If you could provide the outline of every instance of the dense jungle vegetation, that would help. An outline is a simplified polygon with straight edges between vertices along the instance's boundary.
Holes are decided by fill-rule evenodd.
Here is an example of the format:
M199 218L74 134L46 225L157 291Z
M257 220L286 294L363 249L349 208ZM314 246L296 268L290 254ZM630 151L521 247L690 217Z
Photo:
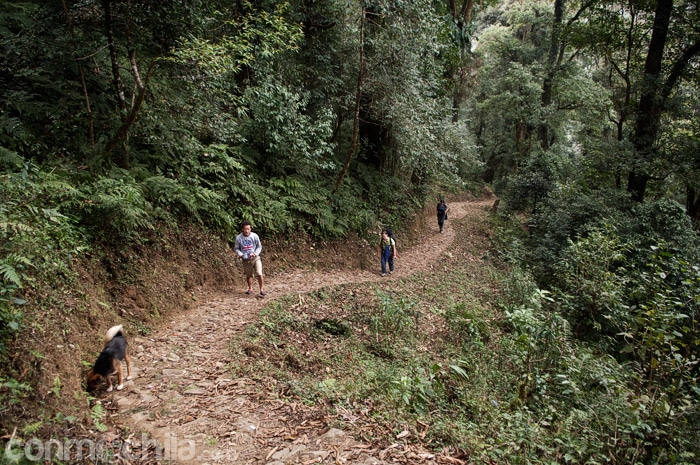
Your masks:
M471 452L479 447L463 440L460 431L482 426L473 422L478 406L464 404L463 364L480 362L499 389L509 388L513 400L490 418L489 428L508 440L487 445L493 463L698 463L700 459L700 267L700 106L700 7L694 1L536 0L286 0L155 0L4 1L0 1L0 392L0 434L39 434L40 425L65 421L60 409L71 403L85 406L85 396L67 394L56 404L46 399L61 389L61 379L52 375L53 387L38 382L45 359L42 346L18 355L18 343L48 329L45 314L65 322L77 316L64 309L87 304L62 298L78 281L76 265L106 254L157 244L159 235L191 225L230 242L245 219L264 237L297 235L327 242L354 235L373 241L379 225L405 226L412 213L432 204L438 196L491 188L501 201L494 223L499 261L511 268L500 331L510 334L509 376L494 376L505 369L472 357L487 323L475 315L454 317L454 371L407 380L405 402L414 412L449 407L454 425L443 440ZM75 331L95 332L91 322L61 326L58 343Z

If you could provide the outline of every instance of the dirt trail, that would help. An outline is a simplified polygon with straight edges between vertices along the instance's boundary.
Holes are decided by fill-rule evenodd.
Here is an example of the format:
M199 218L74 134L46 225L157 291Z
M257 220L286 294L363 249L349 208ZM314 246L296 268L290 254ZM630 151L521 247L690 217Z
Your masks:
M269 279L265 286L268 296L264 299L246 295L244 285L211 295L194 309L176 317L146 337L131 337L130 342L134 379L126 383L124 391L110 394L119 407L115 420L138 432L144 431L164 447L163 461L181 464L249 464L328 463L385 464L401 449L400 441L391 451L377 449L353 439L350 434L330 427L331 420L313 408L299 404L272 400L260 395L258 386L248 379L233 379L227 365L231 363L228 347L231 337L257 319L258 312L273 299L293 293L307 293L327 286L401 278L417 272L429 270L454 239L453 221L464 217L485 215L493 199L451 203L444 234L437 234L435 220L431 217L432 228L418 246L403 250L399 247L395 273L387 278L380 277L378 256L375 271L286 272ZM446 463L438 457L412 449L413 459L407 463ZM146 436L134 434L133 441L142 441Z

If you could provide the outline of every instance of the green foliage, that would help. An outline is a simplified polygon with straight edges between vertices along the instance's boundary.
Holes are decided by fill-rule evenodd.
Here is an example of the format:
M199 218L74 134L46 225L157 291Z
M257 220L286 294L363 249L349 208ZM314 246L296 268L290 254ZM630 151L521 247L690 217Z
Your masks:
M455 147L439 140L451 130L449 109L439 101L444 97L442 83L443 64L434 58L449 46L440 41L435 32L443 27L443 22L430 2L421 0L412 2L377 1L369 9L370 26L366 28L365 64L368 76L363 81L363 93L370 97L362 108L362 123L366 128L367 139L362 150L370 165L372 161L385 172L419 184L429 184L445 178L454 179L457 164L466 159L464 152L452 151ZM386 134L375 138L369 136L378 131ZM373 15L378 15L381 21L374 20ZM421 98L428 95L432 98Z
M118 237L135 239L140 229L155 229L154 222L148 211L150 206L147 202L137 182L126 172L115 172L116 177L104 177L82 188L86 201L83 206L86 223L97 233L105 234L108 238L114 234Z
M348 322L332 318L323 318L314 322L314 326L318 329L332 335L339 336L348 336L352 333L352 329Z
M553 451L564 450L570 460L599 460L608 456L625 463L637 460L685 460L697 453L695 428L691 426L699 400L696 369L699 353L697 337L698 285L698 243L689 221L675 203L666 201L637 205L621 202L615 210L600 204L600 198L564 190L546 199L527 243L532 249L518 256L527 267L527 257L552 257L548 267L532 267L543 282L553 284L552 299L539 299L541 303L516 306L524 294L522 285L506 288L517 297L509 303L517 307L508 311L514 334L518 365L523 368L517 399L528 406L527 415L510 417L509 439ZM595 369L590 362L598 357L568 334L569 323L576 337L595 344L596 350L609 355L604 364ZM533 424L550 426L555 419L562 434L558 443L552 444L541 429L531 429ZM598 426L583 430L583 436L574 432L587 422L593 422ZM615 451L610 445L608 437L619 437ZM560 323L557 311L568 320L567 324ZM543 271L550 268L555 271L552 276ZM514 435L517 430L523 435L519 440Z
M15 152L0 146L0 167L4 168L13 169L18 169L22 167L24 161L21 156Z
M612 191L604 191L592 192L585 190L574 184L568 184L547 196L540 204L537 212L530 218L528 227L530 235L525 243L527 250L523 252L522 258L528 262L528 266L541 284L545 285L551 283L556 273L555 265L564 260L568 260L570 240L577 237L585 237L592 232L622 226L629 213L625 211L629 206L629 201L618 192Z
M431 373L427 373L423 370L417 370L409 375L403 375L395 379L391 380L391 390L390 395L402 403L410 409L414 411L425 412L430 401L437 396L433 388L433 377Z
M4 378L0 377L0 400L2 401L1 405L3 406L2 410L5 410L7 406L17 404L21 398L27 395L33 389L28 384L20 382L13 378Z
M545 153L540 153L529 158L526 165L520 170L509 180L507 193L504 193L504 198L507 202L509 207L517 211L530 210L533 214L538 212L538 208L541 202L557 188L556 182L557 178L556 173L556 169L553 165L553 160L548 158L549 154Z
M260 317L260 322L266 333L278 336L288 331L302 328L304 324L298 317L286 311L282 305L278 304L267 308L262 311Z
M630 306L628 318L614 321L624 341L621 352L633 357L637 387L640 392L639 401L644 407L640 414L645 421L654 425L653 439L678 452L692 446L694 440L679 431L685 431L695 414L694 410L700 402L700 391L696 367L700 358L700 342L697 331L700 318L700 268L684 261L655 246L646 270L635 275L632 297L634 304Z
M515 411L502 414L503 422L499 424L498 443L493 445L501 457L520 457L524 454L537 463L546 463L545 457L563 456L574 462L596 462L612 460L627 464L644 456L664 457L674 455L688 445L689 436L667 437L667 428L656 414L650 413L658 404L647 394L640 394L641 380L631 365L623 365L611 357L601 355L572 339L566 322L553 311L557 303L540 291L533 294L528 306L522 306L506 312L512 327L512 341L516 350L512 355L522 371L514 406L519 406ZM657 411L669 412L669 403ZM487 448L485 456L496 457ZM681 414L673 419L685 421ZM657 384L653 393L660 394ZM694 403L687 398L685 406ZM657 448L652 452L651 443Z
M612 334L614 322L626 319L627 307L624 303L627 278L624 270L626 249L612 229L608 231L593 231L586 237L570 243L561 260L556 266L557 284L562 292L559 300L563 313L575 326L575 332L581 336L599 334Z
M309 93L301 93L276 80L274 73L267 70L260 70L268 77L258 84L247 89L245 99L250 109L250 118L243 129L246 139L260 160L259 167L274 177L293 174L312 180L321 178L327 173L335 172L337 167L331 156L334 146L328 143L333 131L333 120L330 110L317 110L314 115L308 115Z
M664 198L651 202L634 205L630 212L630 220L620 226L625 228L624 233L630 235L632 239L640 248L645 249L663 243L669 252L691 259L699 252L700 243L697 233L693 228L691 220L687 215L682 205L671 199Z
M108 428L103 422L106 415L106 411L100 402L96 402L91 409L90 414L96 429L104 433Z
M19 171L10 170L0 174L0 183L3 187L0 193L0 353L4 353L6 340L20 330L24 317L22 306L27 302L20 294L36 273L46 277L47 281L57 283L61 280L69 280L72 276L70 261L87 248L80 233L75 227L75 223L68 214L68 206L76 195L75 189L52 173L43 172L31 163L24 163Z
M557 353L552 347L568 349L569 328L568 323L555 312L547 311L542 304L554 302L548 292L537 289L528 299L525 305L506 310L505 314L512 327L515 338L514 343L519 353L521 373L516 402L524 403L532 396L543 396L549 379L550 371L559 364Z
M411 333L412 328L417 324L419 313L413 310L413 304L405 299L396 300L392 295L383 292L377 293L378 305L378 311L370 316L370 326L375 335L377 343L384 344L391 353L394 349L396 343L400 341L405 341L407 336Z
M194 37L183 39L173 55L174 60L183 63L191 63L213 74L232 74L238 71L241 66L250 66L257 59L268 59L285 50L296 50L302 36L301 27L286 21L285 16L290 7L286 2L277 3L273 12L255 8L251 2L243 1L243 15L231 20L223 21L231 32L215 41Z
M465 302L460 302L452 305L446 310L444 315L445 321L450 330L450 334L456 337L458 342L466 343L467 341L477 344L482 343L488 340L490 336L490 330L483 317L476 308L468 308Z
M445 154L441 156L446 160L445 167L451 171L454 166L459 177L452 182L458 182L470 181L473 183L482 176L484 170L485 164L478 156L478 149L473 135L466 126L450 124L442 130L438 146ZM442 167L436 170L435 176L439 177L443 169Z
M59 377L60 376L55 376L54 380L53 381L53 386L51 390L52 393L58 398L60 398L61 394L62 383Z

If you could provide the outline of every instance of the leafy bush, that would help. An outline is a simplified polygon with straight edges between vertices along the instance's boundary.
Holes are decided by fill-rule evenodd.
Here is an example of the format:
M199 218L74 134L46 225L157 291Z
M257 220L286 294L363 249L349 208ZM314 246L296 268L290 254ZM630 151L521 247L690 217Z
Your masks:
M683 260L696 261L700 255L700 239L693 227L691 219L686 213L684 207L677 202L667 199L660 199L652 202L633 205L627 215L618 215L620 235L634 244L635 248L631 252L635 255L639 252L639 258L632 257L633 261L643 264L648 263L649 254L652 247L660 245L668 252Z
M315 115L306 114L309 101L308 94L296 91L275 79L277 73L271 71L261 70L266 80L246 90L246 99L250 107L251 117L242 131L258 161L259 168L269 175L276 177L295 174L310 180L321 178L324 173L334 173L336 166L331 156L333 152L333 145L327 142L331 137L333 130L333 114L329 111L317 111Z
M562 259L555 265L556 291L561 310L574 327L574 331L578 336L596 338L602 335L612 335L615 331L615 322L626 318L626 287L628 280L625 270L627 247L622 244L612 228L605 230L593 231L586 237L582 237L575 241L570 241L570 245L562 254Z
M572 186L566 186L548 195L540 204L538 211L534 213L528 222L529 234L526 244L528 249L525 260L541 286L551 285L552 279L556 272L555 265L567 257L570 240L579 237L585 237L591 232L607 228L609 224L614 224L614 219L625 216L624 211L620 212L610 205L623 206L628 204L619 198L619 194L612 192L586 192Z
M508 181L508 187L506 192L503 197L506 200L508 207L516 211L524 211L529 209L534 213L538 212L540 202L544 199L557 188L556 179L556 169L552 160L548 158L550 154L542 152L537 152L537 155L529 158L527 164Z

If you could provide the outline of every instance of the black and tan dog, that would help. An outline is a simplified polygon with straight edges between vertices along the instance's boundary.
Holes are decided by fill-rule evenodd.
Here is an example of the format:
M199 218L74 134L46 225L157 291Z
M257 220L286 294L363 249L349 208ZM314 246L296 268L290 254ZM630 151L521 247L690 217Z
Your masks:
M126 361L127 369L127 375L126 380L131 380L131 373L130 358L128 354L128 345L125 337L125 333L122 325L112 326L107 332L105 339L106 345L98 357L93 367L87 374L87 389L90 393L101 386L106 380L108 387L107 392L111 392L113 388L112 382L110 376L116 373L118 377L118 381L117 390L123 390L123 383L122 360Z

